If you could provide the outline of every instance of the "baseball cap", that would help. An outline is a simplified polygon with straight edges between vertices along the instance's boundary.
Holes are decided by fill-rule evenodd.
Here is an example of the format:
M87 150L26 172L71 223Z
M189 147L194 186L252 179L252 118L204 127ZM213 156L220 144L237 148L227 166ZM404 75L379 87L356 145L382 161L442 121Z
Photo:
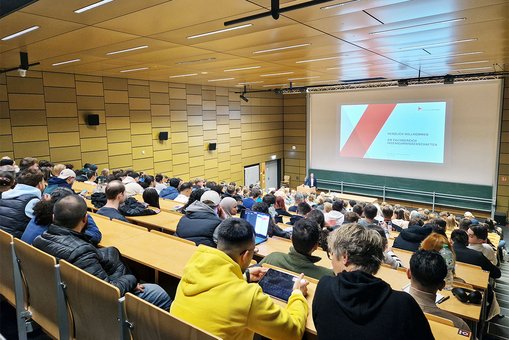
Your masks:
M61 171L58 177L58 178L62 179L66 179L70 177L76 177L76 175L74 171L70 169L65 169Z
M202 202L209 201L213 202L215 206L219 205L220 201L220 197L218 193L212 190L211 190L204 192L200 200Z

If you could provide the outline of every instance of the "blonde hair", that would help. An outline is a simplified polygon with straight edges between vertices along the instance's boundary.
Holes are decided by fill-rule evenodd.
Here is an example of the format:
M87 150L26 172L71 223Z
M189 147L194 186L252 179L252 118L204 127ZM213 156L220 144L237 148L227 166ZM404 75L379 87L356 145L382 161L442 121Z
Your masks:
M455 215L451 214L450 215L446 217L445 222L446 220L446 229L450 231L454 230L454 229L458 228L458 223L456 219Z
M332 203L328 202L325 202L324 205L324 211L325 213L329 213L332 209Z
M433 232L429 235L421 242L420 249L430 251L435 251L440 252L440 250L442 250L444 244L446 244L449 248L449 250L453 253L453 257L455 261L455 252L446 236Z
M59 176L62 170L66 169L66 166L63 164L56 164L55 166L54 164L52 171L51 170L52 175L56 177Z

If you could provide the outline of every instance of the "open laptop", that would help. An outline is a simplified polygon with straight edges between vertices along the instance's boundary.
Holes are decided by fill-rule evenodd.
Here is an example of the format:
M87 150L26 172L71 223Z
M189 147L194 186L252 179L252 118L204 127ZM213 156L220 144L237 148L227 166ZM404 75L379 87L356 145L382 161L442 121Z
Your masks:
M268 237L268 230L270 219L270 215L258 212L249 211L245 211L245 217L244 215L245 220L249 222L253 227L255 231L256 236L255 243L257 245L261 243L266 241Z

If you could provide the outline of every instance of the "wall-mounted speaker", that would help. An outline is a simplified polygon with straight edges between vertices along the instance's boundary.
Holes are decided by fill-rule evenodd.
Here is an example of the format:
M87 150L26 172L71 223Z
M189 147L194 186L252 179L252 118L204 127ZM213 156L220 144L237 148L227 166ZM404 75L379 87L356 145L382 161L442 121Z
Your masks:
M164 132L159 132L159 140L162 141L164 140L168 140L168 132L166 131Z
M216 145L217 147L216 143L209 143L208 146L208 150L211 151L216 150Z
M91 126L96 126L100 124L99 117L99 115L97 114L88 114L86 118L87 120L87 124Z

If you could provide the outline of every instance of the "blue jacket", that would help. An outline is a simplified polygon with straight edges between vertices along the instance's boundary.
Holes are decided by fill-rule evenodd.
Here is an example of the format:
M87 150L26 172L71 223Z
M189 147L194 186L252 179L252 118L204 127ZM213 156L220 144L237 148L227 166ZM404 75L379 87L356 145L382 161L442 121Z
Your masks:
M0 229L1 229L9 233L15 237L20 238L31 218L33 218L33 206L40 201L41 196L41 192L38 188L23 184L17 184L14 189L4 192L0 201Z
M68 184L66 180L56 177L50 177L48 181L48 185L44 191L44 194L51 194L56 188L60 187L64 187L69 189L72 190L72 186Z
M250 197L246 198L244 198L243 201L243 206L248 209L252 209L252 206L256 203L254 199Z
M35 218L32 218L26 228L21 238L25 243L32 244L34 240L37 236L41 235L48 230L49 225L39 225L35 223ZM101 233L92 217L88 214L88 222L84 234L89 236L92 243L97 244L101 241L102 237L102 233Z
M179 193L177 189L171 186L170 186L166 188L162 190L161 190L160 194L159 194L161 198L166 199L173 200L177 197Z

